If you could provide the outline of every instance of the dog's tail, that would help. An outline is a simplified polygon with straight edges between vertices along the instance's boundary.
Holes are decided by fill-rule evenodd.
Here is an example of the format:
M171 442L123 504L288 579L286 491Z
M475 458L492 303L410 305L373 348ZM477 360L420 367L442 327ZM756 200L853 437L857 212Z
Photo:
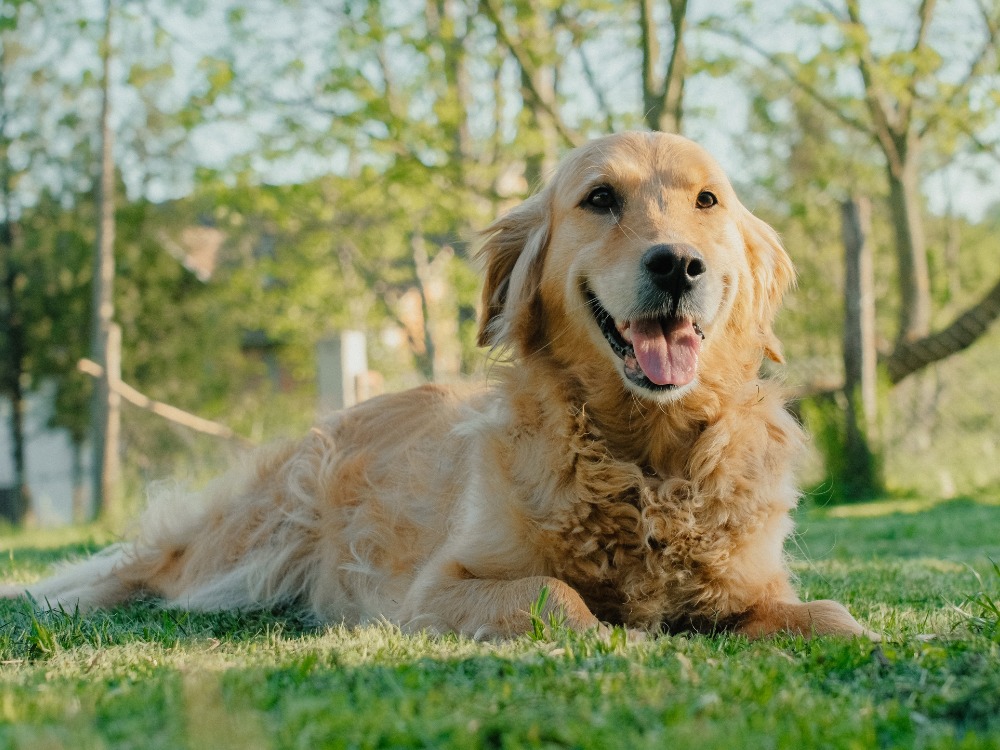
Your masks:
M109 607L140 596L155 596L168 605L206 611L237 608L246 609L270 608L300 601L308 590L316 567L311 543L316 531L316 466L327 451L320 440L297 449L284 445L256 452L249 465L215 480L203 493L191 493L175 486L161 485L151 489L148 505L132 541L115 544L85 560L60 566L50 577L29 585L0 585L0 597L11 598L27 595L43 607L85 611Z
M29 584L5 584L0 587L0 598L28 597L40 607L84 612L113 606L146 593L162 595L156 573L166 570L171 560L178 561L204 515L204 509L198 507L198 493L188 493L175 486L169 488L165 484L151 486L148 506L139 521L132 540L116 543L86 558L61 563L45 579Z
M84 560L63 565L51 576L34 584L5 584L0 587L0 598L16 598L27 595L45 608L73 610L79 607L81 611L112 606L128 598L131 591L113 574L121 565L127 554L127 545L116 544Z

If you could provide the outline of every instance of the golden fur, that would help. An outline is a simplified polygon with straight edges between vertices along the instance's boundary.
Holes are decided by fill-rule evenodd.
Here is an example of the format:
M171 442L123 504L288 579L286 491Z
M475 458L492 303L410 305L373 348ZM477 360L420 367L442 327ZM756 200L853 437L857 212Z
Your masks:
M571 627L585 629L607 622L648 630L728 628L754 636L777 632L856 634L865 632L840 603L799 601L792 588L783 549L797 495L791 474L804 437L784 408L779 387L757 375L764 356L781 359L771 322L794 271L774 232L741 205L718 165L690 140L660 133L629 133L596 140L569 154L546 187L484 231L481 253L486 271L480 341L510 353L512 364L498 367L493 387L468 392L432 385L371 400L327 419L299 442L273 447L212 485L202 498L153 496L139 536L28 588L36 600L85 609L110 606L136 595L154 595L170 606L204 609L294 607L324 622L362 623L382 618L408 628L455 631L479 637L506 637L529 630L529 605L548 587L547 610L562 612ZM661 360L697 351L696 376L653 387L639 371L638 354L616 354L594 316L604 307L622 335L637 335L644 314L658 331L683 325L683 351L654 338ZM689 267L693 289L671 296L650 283L642 269L651 247L694 247L700 264ZM667 300L677 319L639 299Z

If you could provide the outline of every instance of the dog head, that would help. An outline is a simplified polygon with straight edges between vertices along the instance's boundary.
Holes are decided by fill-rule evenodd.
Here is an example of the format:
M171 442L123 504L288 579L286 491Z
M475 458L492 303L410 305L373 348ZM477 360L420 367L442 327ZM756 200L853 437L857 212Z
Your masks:
M543 350L564 361L599 358L616 370L627 388L641 397L661 402L672 401L695 389L711 360L721 365L726 357L766 355L780 362L780 345L772 331L772 321L783 294L794 278L792 266L774 231L741 205L721 168L703 149L683 137L661 133L627 133L598 139L569 153L545 188L486 229L481 254L487 270L479 337L481 345L510 346L519 357Z

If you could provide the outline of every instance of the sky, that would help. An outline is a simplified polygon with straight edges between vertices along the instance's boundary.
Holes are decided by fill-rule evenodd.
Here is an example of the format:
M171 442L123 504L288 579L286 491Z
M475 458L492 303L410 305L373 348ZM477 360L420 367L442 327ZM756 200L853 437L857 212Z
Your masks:
M274 13L275 4L262 0L121 0L124 17L117 22L116 42L125 57L152 65L169 58L173 76L158 89L157 101L166 107L185 98L199 76L200 61L234 46L240 66L262 70L267 64L299 57L302 61L302 81L327 64L330 16L316 9L324 5L316 0L290 2ZM304 150L275 164L254 153L257 143L255 132L275 125L264 108L248 121L225 121L201 125L190 132L173 134L171 150L138 157L130 143L140 131L133 119L141 104L132 89L120 86L115 89L115 121L119 129L118 161L133 196L142 192L155 201L176 197L190 190L193 183L188 161L224 169L235 155L250 154L248 161L265 181L290 182L308 178L325 171L346 169L346 159L337 153L320 155ZM755 167L744 146L749 102L736 75L716 77L702 74L691 77L686 88L687 134L712 151L736 182L752 180ZM1000 203L999 160L990 156L962 157L924 182L931 210L942 214L950 208L975 220L990 206ZM608 99L617 110L637 115L641 107L634 77L640 61L638 48L622 50L620 40L609 38L592 44L585 52ZM944 49L955 49L954 61L942 67L942 76L960 76L966 58L977 43L975 0L951 0L940 7L932 27L932 39ZM789 20L790 0L755 2L754 35L770 50L808 55L816 52L816 37L802 35ZM870 0L861 4L877 51L887 52L912 37L912 0ZM712 14L734 14L739 0L690 0L688 40L694 54L713 55L730 44L717 35L698 30L699 24ZM249 35L233 45L225 18L233 11L245 13ZM422 12L423 3L416 0L386 0L386 13ZM310 93L276 81L271 92L276 98ZM101 0L83 0L88 15L97 22L103 13ZM582 76L576 54L569 54L566 79ZM323 119L303 113L303 121L322 127ZM582 95L574 106L582 112L588 108L588 98ZM79 52L64 56L61 65L71 67ZM114 75L121 81L127 74L120 62ZM267 90L267 81L257 81L258 92ZM1000 141L1000 123L990 133ZM845 87L858 84L846 77Z

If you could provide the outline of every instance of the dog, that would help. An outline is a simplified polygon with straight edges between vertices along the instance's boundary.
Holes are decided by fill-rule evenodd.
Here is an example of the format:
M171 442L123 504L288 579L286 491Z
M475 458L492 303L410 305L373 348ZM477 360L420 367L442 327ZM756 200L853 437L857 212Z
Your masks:
M478 638L508 638L531 631L533 617L557 617L572 629L587 630L614 624L645 632L737 632L753 638L779 632L873 637L836 601L799 601L783 550L798 497L793 475L805 435L784 407L781 387L759 375L764 357L781 362L781 347L771 323L795 272L775 232L740 203L722 169L701 147L681 136L653 132L631 132L599 138L567 154L546 186L481 233L479 255L486 269L478 342L509 362L494 366L490 385L473 391L433 385L375 398L334 415L298 441L272 446L213 484L198 497L153 498L135 536L25 589L36 602L86 611L145 596L188 610L292 609L323 623L392 622L405 629L457 633ZM4 596L23 595L25 587L7 586Z

